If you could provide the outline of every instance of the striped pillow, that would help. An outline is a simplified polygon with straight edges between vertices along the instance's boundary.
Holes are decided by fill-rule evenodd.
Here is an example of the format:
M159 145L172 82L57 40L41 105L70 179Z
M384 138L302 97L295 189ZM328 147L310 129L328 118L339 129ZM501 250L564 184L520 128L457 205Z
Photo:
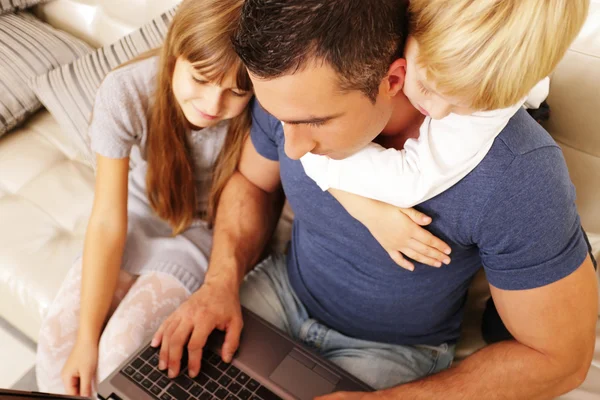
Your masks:
M21 10L35 5L41 3L49 1L50 0L0 0L0 14L8 12L17 10Z
M28 86L28 81L38 75L83 56L93 50L90 46L66 33L55 29L26 12L19 12L0 16L0 136L16 126L42 106L35 94Z
M38 97L62 127L78 141L84 155L93 166L94 161L87 133L88 126L97 90L106 75L116 67L142 53L161 46L167 33L171 21L175 13L175 7L139 29L124 37L117 42L106 46L71 63L60 67L46 74L37 77L30 82L30 87L34 90Z

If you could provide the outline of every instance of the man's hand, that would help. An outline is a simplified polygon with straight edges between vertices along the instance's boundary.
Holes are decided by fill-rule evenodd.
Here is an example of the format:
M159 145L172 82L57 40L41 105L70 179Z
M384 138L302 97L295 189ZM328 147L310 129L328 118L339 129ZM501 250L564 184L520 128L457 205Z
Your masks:
M161 345L159 360L159 369L168 368L170 377L176 377L180 371L180 363L184 347L187 342L189 375L195 377L200 371L202 351L211 332L216 329L226 332L222 353L223 361L230 362L239 345L240 336L243 324L239 296L239 290L246 272L255 265L272 234L280 214L282 205L278 162L269 160L259 155L248 137L244 146L238 170L231 177L222 192L217 211L211 260L205 280L200 289L176 310L159 328L151 342L154 347Z
M184 303L160 326L153 338L151 345L155 347L161 345L159 364L159 369L163 370L167 368L170 379L176 377L180 371L180 361L182 357L184 347L187 342L189 375L194 378L200 370L202 351L211 332L216 329L226 332L225 339L222 350L223 361L230 362L239 345L240 336L243 325L239 295L239 288L235 283L215 277L211 280L207 279L198 291L196 292Z

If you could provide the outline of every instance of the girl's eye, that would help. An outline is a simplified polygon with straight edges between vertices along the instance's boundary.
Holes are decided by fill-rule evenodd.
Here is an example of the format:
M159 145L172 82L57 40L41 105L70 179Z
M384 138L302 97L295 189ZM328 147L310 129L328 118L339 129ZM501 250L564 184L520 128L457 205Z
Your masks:
M417 81L419 88L422 94L427 95L431 94L430 93L430 91L425 88L420 81Z
M209 82L207 81L202 79L196 78L196 77L192 75L193 80L198 83L201 84L206 84Z
M231 90L231 93L235 96L240 97L244 97L246 96L248 92L243 92Z

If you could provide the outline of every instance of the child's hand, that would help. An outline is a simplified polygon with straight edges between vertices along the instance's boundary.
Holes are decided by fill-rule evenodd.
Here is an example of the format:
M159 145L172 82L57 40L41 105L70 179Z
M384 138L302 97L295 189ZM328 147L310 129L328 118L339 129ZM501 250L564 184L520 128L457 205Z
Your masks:
M422 227L431 223L431 218L414 209L403 209L381 202L334 189L329 189L330 194L332 194L350 214L368 228L370 232L398 265L408 270L414 270L414 264L407 260L404 256L408 257L418 262L435 267L451 263L448 255L451 251L449 246Z
M78 339L63 368L61 375L65 390L68 395L72 395L86 397L91 397L95 381L98 357L98 348L97 344L89 342L83 342Z
M451 249L446 243L436 237L428 231L421 227L431 223L431 219L415 209L400 209L384 203L378 203L381 208L379 217L375 216L371 223L366 226L376 239L400 267L413 271L415 265L404 257L405 256L423 264L435 267L440 267L444 264L449 264L451 260L449 256Z

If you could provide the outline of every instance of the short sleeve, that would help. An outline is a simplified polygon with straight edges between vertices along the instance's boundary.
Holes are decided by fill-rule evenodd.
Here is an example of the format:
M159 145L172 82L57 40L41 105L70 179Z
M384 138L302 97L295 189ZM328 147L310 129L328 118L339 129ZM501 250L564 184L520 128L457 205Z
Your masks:
M92 151L106 157L119 159L128 157L133 145L140 145L140 135L144 132L147 116L139 94L133 82L129 82L124 74L129 71L118 70L107 75L100 87L96 96L92 117L88 132L90 137Z
M279 130L282 129L280 121L265 111L256 99L254 98L251 105L252 109L252 115L251 138L253 144L259 154L268 159L274 161L278 161L279 159L277 135Z
M488 200L474 232L474 241L477 243L488 280L495 287L505 290L522 290L535 288L547 285L566 277L577 269L584 261L588 253L575 203L575 189L570 180L565 162L560 149L555 146L548 146L517 156L507 170L501 182Z

